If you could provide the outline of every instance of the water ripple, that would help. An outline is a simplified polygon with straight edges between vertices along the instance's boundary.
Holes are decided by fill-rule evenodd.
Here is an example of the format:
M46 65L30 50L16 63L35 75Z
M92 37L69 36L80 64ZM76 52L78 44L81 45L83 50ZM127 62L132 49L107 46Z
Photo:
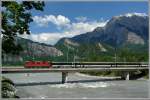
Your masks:
M53 85L49 85L50 87L59 88L105 88L110 86L111 85L113 84L109 84L104 82L94 82L92 83L71 83L59 84Z

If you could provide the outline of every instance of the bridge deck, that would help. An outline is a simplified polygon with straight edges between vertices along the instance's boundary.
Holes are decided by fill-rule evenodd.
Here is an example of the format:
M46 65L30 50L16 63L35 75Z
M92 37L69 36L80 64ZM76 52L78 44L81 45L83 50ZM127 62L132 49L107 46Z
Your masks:
M57 62L53 63L53 64L52 68L43 68L45 69L41 68L36 68L28 69L23 67L25 66L15 67L2 67L2 73L30 73L47 72L80 72L87 71L85 72L90 71L131 71L142 70L146 70L150 69L147 67L149 66L148 63L145 63L141 62L143 63L134 62L130 63L132 62L114 62L116 63L112 62L89 62L79 63L75 63L73 64L72 62L68 63L62 62L64 63L60 62L62 63L58 62Z
M115 68L117 67L111 68L50 68L50 69L48 68L44 69L46 68L42 69L44 68L36 69L26 69L22 67L18 68L2 68L2 73L37 73L41 72L39 73L48 72L81 72L82 70L82 72L86 71L84 72L91 71L130 71L143 70L147 70L150 68L146 67L132 67L128 68L130 67L124 68L126 67L122 68L124 67L119 67Z

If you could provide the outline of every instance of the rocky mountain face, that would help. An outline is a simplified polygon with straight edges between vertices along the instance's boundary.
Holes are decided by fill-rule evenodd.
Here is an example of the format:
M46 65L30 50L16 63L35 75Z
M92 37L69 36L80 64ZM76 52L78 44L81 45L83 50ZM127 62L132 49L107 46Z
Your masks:
M22 54L33 56L35 56L39 57L37 56L41 57L56 56L60 56L64 54L59 50L54 47L53 46L42 43L34 42L30 40L25 39L27 40L25 40L24 38L24 43L21 44L24 44L24 50ZM19 41L23 41L23 40L21 37Z
M42 43L34 42L30 40L18 37L17 37L16 41L18 41L16 42L22 45L20 46L22 46L24 50L18 55L8 54L3 54L3 62L21 62L26 59L23 58L30 58L28 57L33 58L40 57L38 58L42 57L44 58L45 57L53 57L62 56L63 54L61 51L50 45L49 45Z

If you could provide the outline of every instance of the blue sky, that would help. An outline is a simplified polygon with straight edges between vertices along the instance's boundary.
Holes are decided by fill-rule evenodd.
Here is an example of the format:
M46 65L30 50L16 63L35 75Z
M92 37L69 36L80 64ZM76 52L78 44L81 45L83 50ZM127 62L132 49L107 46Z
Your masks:
M37 41L49 44L55 44L60 38L65 37L70 37L84 33L92 30L97 27L103 27L107 22L109 20L114 16L123 15L127 13L144 13L148 14L148 2L122 2L54 2L46 1L45 3L44 12L32 10L32 13L34 21L30 25L30 29L32 33L32 35L27 37L35 41Z

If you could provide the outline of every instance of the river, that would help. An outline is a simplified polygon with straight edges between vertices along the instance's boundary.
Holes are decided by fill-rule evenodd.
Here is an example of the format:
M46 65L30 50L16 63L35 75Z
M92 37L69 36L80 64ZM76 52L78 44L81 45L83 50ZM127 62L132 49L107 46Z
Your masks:
M131 81L123 80L115 80L111 81L107 80L107 76L105 79L101 77L84 75L85 74L73 73L69 73L68 78L68 83L62 84L61 83L61 73L36 73L32 74L3 74L3 75L12 80L13 80L16 85L17 91L17 95L21 97L22 98L148 98L148 94L149 86L148 80L129 80Z

